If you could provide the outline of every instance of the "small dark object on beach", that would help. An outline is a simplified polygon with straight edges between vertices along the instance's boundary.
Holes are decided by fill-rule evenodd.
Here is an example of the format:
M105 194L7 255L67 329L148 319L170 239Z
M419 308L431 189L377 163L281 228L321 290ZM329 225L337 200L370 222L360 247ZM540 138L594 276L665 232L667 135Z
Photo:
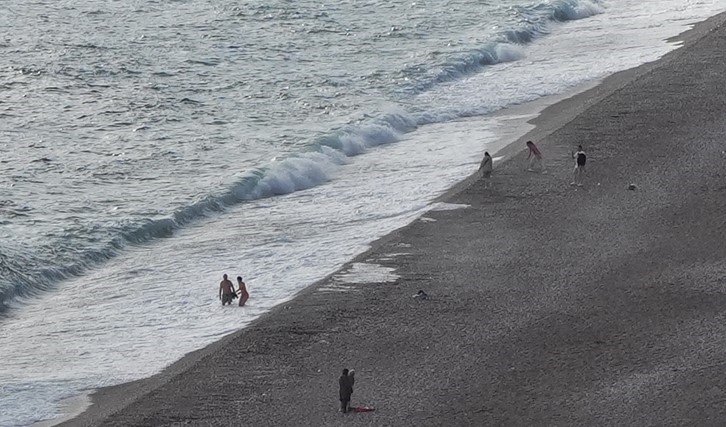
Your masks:
M633 191L637 189L637 186L636 185L631 183L631 184L628 185L628 190L629 190Z
M419 290L414 296L413 294L413 298L417 298L422 300L426 300L428 297L428 296L423 290Z

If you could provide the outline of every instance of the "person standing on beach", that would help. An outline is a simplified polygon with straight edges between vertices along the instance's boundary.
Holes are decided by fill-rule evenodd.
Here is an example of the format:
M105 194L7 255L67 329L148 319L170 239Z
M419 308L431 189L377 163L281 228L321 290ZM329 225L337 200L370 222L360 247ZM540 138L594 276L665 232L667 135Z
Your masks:
M571 153L571 157L575 160L575 167L573 173L573 181L571 185L583 186L582 180L587 169L585 169L587 157L581 145L578 145L578 152Z
M237 280L238 284L238 288L237 292L239 293L239 305L240 307L244 306L246 302L249 298L249 294L246 288L246 284L243 281L242 277L238 275Z
M493 169L493 162L491 157L488 152L484 152L484 157L480 165L479 170L484 181L484 189L488 188L489 180L491 176Z
M537 170L544 171L543 157L540 151L536 145L531 141L527 141L525 145L529 148L527 160L529 161L528 165L527 170L533 172Z
M355 381L354 374L354 370L343 369L342 374L339 379L339 394L341 405L340 412L347 413L350 408L350 404L351 396L353 392L353 386Z
M222 301L222 305L229 304L231 305L231 303L236 295L232 282L228 278L227 274L223 274L223 279L220 283L219 292L219 297Z

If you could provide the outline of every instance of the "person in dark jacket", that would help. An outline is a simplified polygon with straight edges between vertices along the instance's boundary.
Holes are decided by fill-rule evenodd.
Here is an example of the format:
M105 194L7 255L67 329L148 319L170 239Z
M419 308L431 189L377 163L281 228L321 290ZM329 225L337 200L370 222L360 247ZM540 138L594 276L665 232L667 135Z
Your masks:
M343 369L342 374L339 379L339 385L340 389L339 393L341 405L340 411L346 414L349 410L350 400L353 392L354 378L354 370Z
M578 145L578 151L571 153L571 157L576 160L575 167L573 173L573 181L571 185L583 186L583 178L585 174L586 170L586 165L587 157L582 147L582 145Z
M485 151L484 156L479 168L481 175L484 180L484 188L487 189L489 182L493 169L493 160L489 153Z

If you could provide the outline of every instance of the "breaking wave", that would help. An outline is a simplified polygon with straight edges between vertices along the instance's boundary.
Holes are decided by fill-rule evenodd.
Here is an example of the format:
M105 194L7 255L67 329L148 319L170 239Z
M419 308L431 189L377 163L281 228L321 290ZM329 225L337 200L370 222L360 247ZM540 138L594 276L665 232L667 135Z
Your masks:
M45 256L41 256L17 242L0 242L0 277L4 278L0 286L0 315L18 298L29 297L52 288L58 281L81 274L88 269L113 257L130 244L141 244L157 239L171 236L175 231L197 220L222 211L226 208L246 201L286 194L318 186L332 179L336 171L352 157L364 153L373 147L398 141L403 134L414 131L419 125L456 118L445 116L432 117L430 113L420 113L416 116L402 111L383 115L366 123L344 127L321 137L311 143L308 151L264 165L247 172L222 193L207 196L160 219L150 219L114 225L108 229L115 236L93 248L44 248ZM516 9L523 22L520 26L503 31L495 41L429 71L430 79L419 79L414 91L424 91L438 84L480 71L484 66L521 59L523 55L521 46L547 33L551 23L585 18L604 11L598 1L580 0L560 0Z

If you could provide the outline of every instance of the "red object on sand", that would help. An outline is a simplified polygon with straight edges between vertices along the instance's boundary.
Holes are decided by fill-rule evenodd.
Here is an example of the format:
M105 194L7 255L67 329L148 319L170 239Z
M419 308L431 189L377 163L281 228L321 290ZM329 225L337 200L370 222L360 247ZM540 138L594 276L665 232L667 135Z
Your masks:
M375 410L376 409L372 407L362 406L358 406L351 409L355 412L370 412Z

